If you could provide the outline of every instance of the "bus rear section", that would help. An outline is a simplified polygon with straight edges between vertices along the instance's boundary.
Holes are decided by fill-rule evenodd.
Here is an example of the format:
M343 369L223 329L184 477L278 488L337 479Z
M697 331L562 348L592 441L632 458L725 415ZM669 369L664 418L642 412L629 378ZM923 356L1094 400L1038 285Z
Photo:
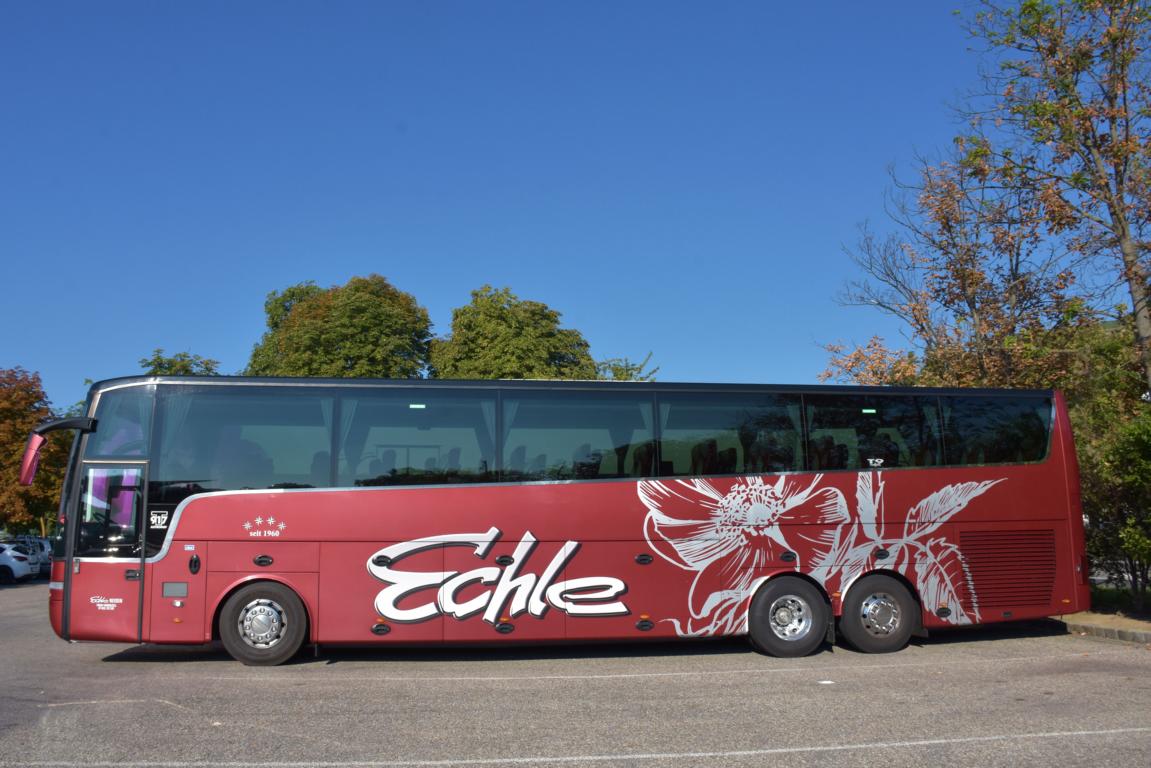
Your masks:
M901 648L912 632L1073 612L1088 607L1077 468L1064 405L1058 393L992 391L563 384L438 384L237 380L139 379L97 384L87 419L62 425L79 433L62 498L63 530L49 594L53 627L64 639L197 644L218 639L245 664L275 664L289 659L301 645L552 642L749 635L755 648L780 657L811 653L836 631L860 650L880 652Z

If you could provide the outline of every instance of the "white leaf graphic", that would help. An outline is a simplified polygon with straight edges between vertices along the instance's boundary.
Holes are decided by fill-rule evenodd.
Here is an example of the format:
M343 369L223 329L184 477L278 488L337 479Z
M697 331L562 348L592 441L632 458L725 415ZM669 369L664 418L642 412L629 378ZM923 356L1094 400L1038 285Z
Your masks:
M879 473L860 472L857 478L857 506L859 519L862 524L865 535L872 540L878 540L881 536L878 526L882 511L882 499L883 483Z
M955 514L965 508L970 501L1003 480L994 481L957 483L944 487L926 497L909 510L905 526L904 540L922 539L935 531Z
M925 611L933 612L940 606L947 606L952 613L944 620L953 624L970 624L979 620L977 600L967 563L958 547L942 538L929 540L926 544L918 543L913 544L917 551L915 567L916 580ZM970 615L965 609L964 595L969 596L971 611Z

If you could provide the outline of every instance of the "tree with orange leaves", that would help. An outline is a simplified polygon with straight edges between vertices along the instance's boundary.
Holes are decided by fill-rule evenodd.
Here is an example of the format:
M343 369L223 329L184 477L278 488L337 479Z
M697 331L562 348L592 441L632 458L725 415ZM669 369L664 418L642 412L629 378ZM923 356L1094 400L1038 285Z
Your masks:
M891 214L899 231L881 239L865 227L856 249L848 253L864 276L847 284L840 298L845 304L876 307L903 322L914 352L892 350L877 336L858 348L835 343L826 347L833 357L823 377L869 384L918 384L952 386L1057 386L1074 367L1074 332L1094 320L1086 296L1076 292L1074 277L1075 257L1044 237L1046 226L1039 197L1026 188L1012 188L988 168L966 162L960 145L957 159L922 165L917 186L901 186Z
M42 450L38 473L34 484L30 488L18 485L19 467L28 435L35 426L53 417L53 412L45 394L38 374L18 367L9 369L0 368L0 525L11 532L32 531L46 537L55 519L69 448L69 435L54 433Z
M1072 249L1106 267L1127 290L1135 344L1142 365L1145 392L1151 391L1151 148L1151 8L1145 0L1077 0L1073 2L1024 1L1011 6L987 1L971 20L970 33L988 47L987 56L997 66L986 71L983 78L986 87L967 113L975 132L964 139L965 161L1012 187L1027 191L1038 203L1049 231L1065 237Z

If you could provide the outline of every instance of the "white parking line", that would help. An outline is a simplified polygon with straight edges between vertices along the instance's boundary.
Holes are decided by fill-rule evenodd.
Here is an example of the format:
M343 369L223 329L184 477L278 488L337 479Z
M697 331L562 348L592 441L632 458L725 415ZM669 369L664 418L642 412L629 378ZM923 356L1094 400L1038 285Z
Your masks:
M53 708L69 706L103 705L118 704L132 704L149 703L154 700L149 699L129 699L125 700L99 700L71 701L39 704L38 707L43 708Z
M433 760L300 762L259 762L161 761L110 762L90 761L81 762L59 761L12 763L8 765L30 768L111 768L115 766L134 768L153 766L157 768L227 768L283 766L287 768L302 768L306 766L320 766L324 768L449 768L453 766L518 765L537 765L632 761L700 759L726 760L734 758L887 749L898 749L1029 740L1054 740L1142 733L1151 733L1151 726L1115 729L1044 732L902 741L773 748L766 749L700 752L633 753L561 756L552 757L544 756Z
M162 699L152 698L148 699L117 699L95 700L69 701L37 704L38 708L55 708L73 706L78 706L130 704L155 704L157 703L188 711L188 708L174 702Z

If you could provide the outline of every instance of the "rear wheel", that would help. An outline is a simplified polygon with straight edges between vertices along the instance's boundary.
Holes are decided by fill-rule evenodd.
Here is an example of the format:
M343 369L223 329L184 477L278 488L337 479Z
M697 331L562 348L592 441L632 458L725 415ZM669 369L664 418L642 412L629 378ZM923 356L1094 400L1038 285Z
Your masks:
M5 566L0 566L0 582L5 584L13 582L13 573L9 567Z
M799 657L812 653L821 645L826 636L830 614L829 608L820 591L810 583L802 579L784 576L769 582L758 591L752 601L749 614L749 635L752 646L759 652L778 657Z
M283 585L272 582L261 582L241 588L226 601L220 613L219 631L222 642L230 654L245 665L266 666L282 664L296 654L305 639L306 616L303 604L293 590Z
M851 588L844 603L839 627L840 631L850 644L858 650L867 653L885 653L900 650L907 644L915 625L918 605L904 585L897 580L884 575L873 575L862 578Z

